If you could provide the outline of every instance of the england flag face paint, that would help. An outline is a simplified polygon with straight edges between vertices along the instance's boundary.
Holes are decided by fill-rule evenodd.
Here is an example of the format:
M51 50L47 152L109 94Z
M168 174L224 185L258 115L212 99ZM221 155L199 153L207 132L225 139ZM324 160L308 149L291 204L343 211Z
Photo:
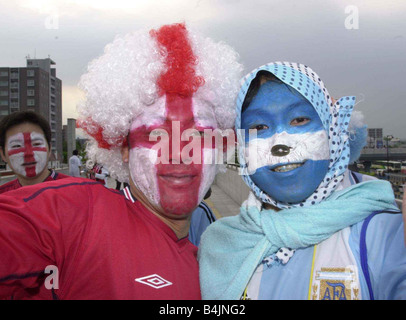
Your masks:
M206 147L201 138L207 129L213 130L219 128L212 106L210 102L196 97L195 93L205 82L202 76L196 74L195 67L198 59L194 54L192 46L188 38L188 34L184 25L173 25L163 27L150 33L160 48L166 69L157 79L157 85L159 89L159 98L151 105L145 107L142 113L136 116L131 126L129 138L130 155L129 160L130 175L133 183L150 201L154 205L163 210L165 214L182 216L190 214L201 201L213 182L216 171L216 162L214 161L216 154L215 146Z
M217 125L213 112L203 112L202 108L207 108L204 102L190 97L182 97L178 95L165 95L134 120L131 127L129 139L130 155L129 159L130 175L136 187L156 206L163 209L166 213L178 215L189 214L201 201L213 182L216 171L216 166L214 161L216 152L214 148L205 148L201 135L205 129L215 129Z
M48 157L48 149L46 140L43 134L36 132L20 132L11 136L7 140L7 153L10 165L16 174L29 178L33 178L43 172L47 165Z
M246 154L246 160L249 173L253 182L262 190L275 200L287 203L297 203L309 197L317 188L327 173L329 164L329 151L328 136L316 111L310 103L296 91L280 81L268 81L261 86L257 94L242 115L241 120L241 128L245 130ZM249 137L249 129L256 129L256 138Z

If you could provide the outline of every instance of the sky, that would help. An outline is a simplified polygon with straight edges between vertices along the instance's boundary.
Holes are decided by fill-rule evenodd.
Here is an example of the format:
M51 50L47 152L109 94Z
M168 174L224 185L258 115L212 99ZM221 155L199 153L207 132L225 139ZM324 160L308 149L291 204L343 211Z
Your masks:
M285 61L302 63L310 67L319 74L332 96L336 98L347 95L355 95L357 99L356 110L363 112L367 125L371 128L384 128L382 133L406 140L406 18L406 1L400 0L238 0L43 0L0 0L0 67L26 67L26 56L40 59L49 57L56 62L57 77L62 80L63 108L63 125L67 118L77 118L76 105L84 96L77 87L80 77L86 70L88 63L102 54L105 46L114 40L116 35L121 35L143 28L156 28L163 24L183 22L217 41L224 41L236 49L247 73L264 64L275 61Z

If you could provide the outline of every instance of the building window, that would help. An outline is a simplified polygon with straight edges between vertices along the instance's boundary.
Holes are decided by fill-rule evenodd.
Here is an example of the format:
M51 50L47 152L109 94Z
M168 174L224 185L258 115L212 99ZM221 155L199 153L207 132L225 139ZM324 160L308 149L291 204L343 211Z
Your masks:
M35 81L33 80L27 80L27 86L35 86Z
M27 91L27 96L34 96L35 94L35 90L31 89L30 89L28 90Z
M35 76L35 70L27 70L27 75L28 77L32 77Z
M35 99L27 99L27 106L34 106L35 104Z
M0 71L0 77L8 77L8 71Z
M7 110L0 110L0 116L7 116L9 114Z
M6 100L0 100L0 106L8 106L8 101Z
M3 96L8 96L9 95L8 91L4 90L0 90L0 96L5 97Z
M0 86L8 86L8 81L0 81Z

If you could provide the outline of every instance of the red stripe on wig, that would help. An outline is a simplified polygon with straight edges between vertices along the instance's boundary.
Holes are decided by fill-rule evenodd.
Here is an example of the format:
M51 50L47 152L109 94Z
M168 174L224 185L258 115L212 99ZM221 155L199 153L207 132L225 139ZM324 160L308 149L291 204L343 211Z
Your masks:
M184 24L175 24L171 25L166 25L157 30L150 30L151 37L155 37L158 43L163 50L161 50L163 56L165 56L165 62L167 69L158 79L157 83L160 89L160 94L177 94L183 96L190 97L196 92L198 88L204 84L204 78L195 74L195 66L197 63L197 59L193 52L192 48L189 42L187 30Z
M125 137L118 137L113 145L109 144L103 137L103 128L89 118L83 121L79 120L78 121L76 127L79 128L83 129L87 134L91 136L97 141L99 148L110 149L111 147L118 146L125 146L127 143Z

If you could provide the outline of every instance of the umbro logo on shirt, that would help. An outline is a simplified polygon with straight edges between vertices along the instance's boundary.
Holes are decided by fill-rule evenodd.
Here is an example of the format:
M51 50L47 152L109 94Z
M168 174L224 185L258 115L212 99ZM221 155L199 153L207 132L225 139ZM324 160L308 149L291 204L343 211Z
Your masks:
M172 285L172 283L171 282L166 280L160 276L156 274L153 274L151 275L139 278L136 278L135 281L152 287L156 289L160 289L164 287Z

